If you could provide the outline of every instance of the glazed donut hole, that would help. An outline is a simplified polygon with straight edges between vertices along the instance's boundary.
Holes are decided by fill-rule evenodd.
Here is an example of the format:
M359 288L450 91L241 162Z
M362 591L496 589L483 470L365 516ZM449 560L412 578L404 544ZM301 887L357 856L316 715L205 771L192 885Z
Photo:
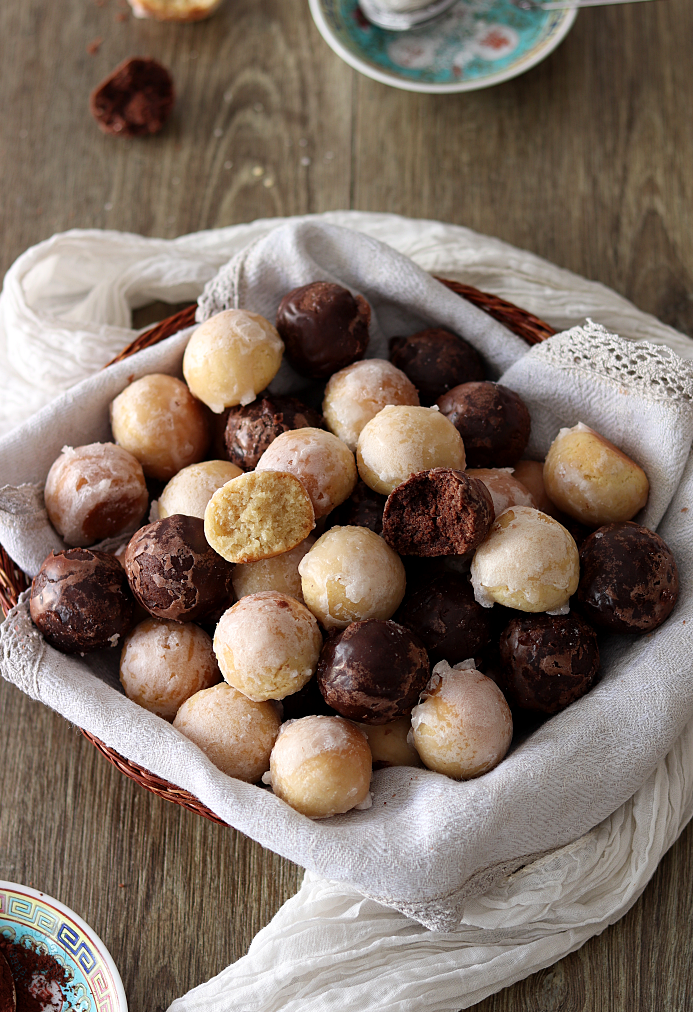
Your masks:
M198 327L191 336L183 356L183 374L193 394L214 412L220 414L227 407L249 404L272 380L280 367L284 345L275 328L263 316L241 309L230 309L216 314Z
M243 474L227 483L215 492L206 508L204 518L204 533L211 547L226 560L235 563L250 563L270 558L293 549L306 538L315 526L314 510L308 493L301 482L293 474L270 471L255 471Z
M74 448L66 445L49 470L44 491L45 505L51 524L69 546L84 547L136 528L146 512L148 497L143 470L138 460L126 450L112 443L94 443Z
M405 716L385 724L371 725L360 723L356 724L366 736L371 752L374 769L398 766L422 767L423 764L419 755L409 738L411 730L411 717Z
M356 807L368 808L371 801L369 790L372 768L372 757L366 737L356 725L340 717L322 716L309 716L283 724L271 754L269 775L263 776L263 781L271 784L274 793L301 814L314 818L324 818L344 813Z
M595 527L614 522L628 521L645 506L649 492L649 482L643 469L607 439L581 422L574 427L561 429L549 450L544 464L543 475L546 490L552 501L569 516L588 526Z
M291 596L303 603L301 579L298 569L299 563L315 543L316 538L311 535L293 549L279 555L252 563L240 564L234 567L232 578L234 592L237 600L250 595L266 591L274 591Z
M425 766L434 771L458 780L465 780L477 777L493 769L505 756L512 740L513 726L511 711L501 691L493 681L476 670L473 661L468 660L452 667L444 660L437 664L420 703L412 712L412 741Z
M176 514L181 514L203 519L206 507L212 495L227 482L243 473L240 468L228 461L222 460L212 460L190 465L177 473L168 483L158 499L158 520Z
M202 750L216 767L229 776L255 784L269 768L270 755L281 725L278 705L272 702L254 702L224 682L196 693L183 703L173 721L173 726Z
M549 497L546 491L543 474L544 468L543 462L521 458L514 466L512 471L513 477L529 491L534 501L533 505L542 512L548 515L560 520L560 512L556 506Z
M219 682L221 676L212 647L211 638L196 624L152 619L142 622L133 629L124 642L120 662L120 680L127 697L146 709L169 721L173 720L179 708L190 696Z
M145 475L166 482L185 467L202 459L207 451L209 440L208 422L203 407L181 380L165 374L150 374L133 382L113 400L110 410L112 431L116 442L135 456L142 466Z
M371 489L386 496L413 474L439 467L465 470L465 448L461 436L453 424L436 408L409 406L387 406L365 425L358 439L357 452L357 463L360 476Z
M528 488L523 485L514 474L512 468L481 468L477 469L467 469L466 474L483 482L491 496L496 517L512 506L529 506L537 509L537 504Z
M323 534L299 564L304 602L325 628L346 628L350 623L371 618L386 620L392 616L404 597L406 578L402 561L381 537L364 527L336 527Z
M571 535L558 521L530 507L519 506L508 509L496 519L486 540L476 551L471 566L471 578L476 601L484 607L491 607L496 603L525 612L544 612L567 614L569 610L569 599L576 591L579 579L579 559L577 547Z
M386 360L370 359L357 362L334 374L327 383L322 409L329 429L345 443L351 451L355 452L359 436L364 426L387 405L419 405L419 397L416 388L406 374Z
M301 481L311 499L316 519L326 515L350 496L356 484L357 472L353 454L342 440L333 434L322 429L308 427L286 431L278 436L261 456L256 468L257 472L270 471L291 473Z
M266 591L243 598L223 614L216 628L213 645L224 680L249 698L257 701L280 699L301 689L315 673L323 641L316 619L308 609L293 597L273 591Z

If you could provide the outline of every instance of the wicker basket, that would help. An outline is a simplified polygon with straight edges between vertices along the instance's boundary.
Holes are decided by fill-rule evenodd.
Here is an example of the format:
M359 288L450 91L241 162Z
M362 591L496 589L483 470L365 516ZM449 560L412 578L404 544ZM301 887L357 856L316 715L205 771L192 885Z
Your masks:
M443 284L489 314L530 345L539 343L556 333L550 326L531 314L502 299L466 285L440 278ZM225 824L192 794L175 786L135 763L124 758L93 735L82 729L82 733L117 769L149 791L167 800L181 805L218 824ZM107 365L113 364L170 336L195 323L196 305L192 305L156 325L139 336ZM0 546L0 605L5 616L16 603L21 592L31 583Z

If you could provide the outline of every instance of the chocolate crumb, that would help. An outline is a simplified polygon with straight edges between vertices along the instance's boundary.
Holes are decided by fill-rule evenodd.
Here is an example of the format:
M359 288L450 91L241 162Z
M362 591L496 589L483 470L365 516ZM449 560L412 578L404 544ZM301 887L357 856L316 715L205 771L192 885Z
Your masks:
M90 42L87 46L86 50L89 55L97 55L100 48L104 41L102 37L98 37Z
M90 109L100 128L105 133L127 136L145 136L157 133L162 129L173 107L175 99L173 82L168 70L154 59L135 57L122 62L92 93L90 100Z

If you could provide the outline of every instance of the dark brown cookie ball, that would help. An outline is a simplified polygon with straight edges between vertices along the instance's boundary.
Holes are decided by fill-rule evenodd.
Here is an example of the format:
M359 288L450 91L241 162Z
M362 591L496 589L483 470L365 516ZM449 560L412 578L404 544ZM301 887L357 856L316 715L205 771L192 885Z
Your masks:
M391 620L370 619L350 624L342 633L330 637L323 647L317 670L318 686L326 702L342 716L368 724L383 724L410 713L429 679L429 661L423 644L412 632Z
M224 437L228 458L234 464L247 471L255 468L261 456L277 436L287 431L306 427L324 428L324 420L319 413L295 398L261 393L255 401L245 407L241 406L231 408L228 414Z
M389 340L389 356L392 363L405 373L418 390L421 404L430 406L442 395L457 385L485 379L485 371L482 358L473 346L463 339L442 328L428 328L408 337L394 337Z
M382 535L383 517L383 511L387 498L369 488L363 481L359 480L356 485L350 497L341 504L329 516L329 526L355 526L366 527L378 535Z
M678 571L673 554L664 541L655 532L629 521L605 525L593 532L584 542L580 551L580 580L577 592L577 601L582 612L593 625L619 633L645 633L654 630L668 618L677 600L679 589Z
M233 593L231 579L233 567L211 548L204 535L204 521L196 517L175 514L139 529L130 541L124 554L124 566L130 586L137 600L155 617L181 622L196 621L220 608L225 602L230 605Z
M30 602L31 618L49 644L64 653L84 653L117 645L127 633L132 625L135 603L130 593L122 566L114 556L86 548L73 548L48 555L32 583Z
M475 601L472 588L467 579L457 573L443 573L414 590L405 600L396 614L395 619L418 635L428 652L432 664L445 659L452 665L471 658L479 658L490 642L492 635L492 609L485 609Z
M293 290L281 300L275 325L284 343L287 359L300 374L314 379L325 379L363 356L369 341L370 306L362 296L353 297L348 290L339 285L322 280Z
M398 554L427 556L462 555L477 548L486 537L493 523L494 511L492 498L484 483L459 470L448 468L436 468L415 474L394 489L387 500L383 515L383 538Z
M485 381L465 383L452 389L437 400L437 404L440 410L457 428L463 439L466 456L466 466L470 468L481 468L513 466L522 456L529 440L531 421L528 409L522 400L515 392L499 384Z
M90 109L100 128L104 133L126 136L144 136L157 133L162 129L174 105L175 97L173 82L168 70L157 61L150 58L130 58L121 63L92 93L90 99Z
M513 618L502 634L500 641L500 653L503 666L500 685L511 705L522 709L550 714L557 713L586 693L592 685L599 669L599 652L596 632L578 615L553 616L542 613Z

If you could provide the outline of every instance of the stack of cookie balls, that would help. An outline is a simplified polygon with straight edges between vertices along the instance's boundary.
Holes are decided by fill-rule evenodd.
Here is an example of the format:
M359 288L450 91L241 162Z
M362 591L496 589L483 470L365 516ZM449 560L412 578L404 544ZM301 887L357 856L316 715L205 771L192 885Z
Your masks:
M367 359L370 309L364 298L330 282L318 281L288 293L280 303L275 324L245 309L223 311L195 329L183 358L183 377L148 374L130 384L111 404L112 443L64 448L48 474L44 495L48 516L67 547L46 559L31 588L31 616L52 647L72 653L118 648L122 687L130 700L173 724L224 773L255 784L261 780L298 812L317 819L369 807L372 768L418 765L459 780L482 776L501 762L511 744L514 718L552 716L584 695L599 676L599 632L649 633L671 614L679 590L676 563L660 536L632 521L648 500L648 478L638 464L581 421L559 432L544 462L524 459L532 423L526 406L515 392L488 379L480 353L459 336L436 327L390 341L390 360ZM284 357L311 383L310 404L267 391ZM223 449L210 459L215 414L223 428Z

